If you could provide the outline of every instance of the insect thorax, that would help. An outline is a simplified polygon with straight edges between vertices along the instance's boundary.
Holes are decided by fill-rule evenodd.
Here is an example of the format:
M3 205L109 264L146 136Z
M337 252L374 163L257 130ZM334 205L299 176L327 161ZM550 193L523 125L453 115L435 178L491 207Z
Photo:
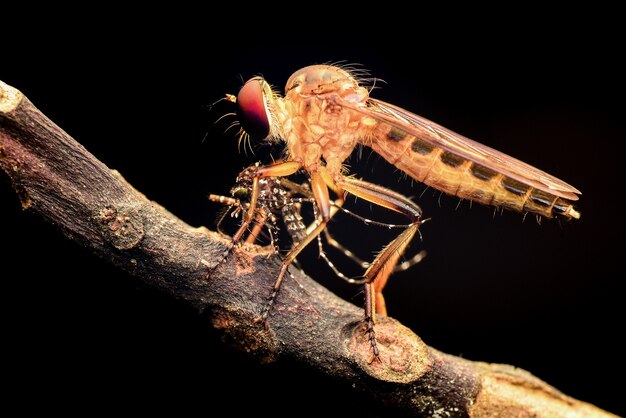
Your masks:
M342 103L364 104L368 97L368 91L360 85L348 72L336 67L328 66L311 66L303 69L294 74L287 83L285 98L276 100L274 108L276 119L281 130L281 134L287 143L289 159L301 162L308 172L316 172L323 157L332 176L337 176L340 172L342 163L349 157L359 140L367 135L371 126L368 120L358 113L342 105Z

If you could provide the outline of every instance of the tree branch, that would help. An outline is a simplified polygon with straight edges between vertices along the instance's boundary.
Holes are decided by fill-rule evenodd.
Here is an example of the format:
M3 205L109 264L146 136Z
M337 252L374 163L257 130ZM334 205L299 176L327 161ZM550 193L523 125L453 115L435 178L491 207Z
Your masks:
M228 241L216 233L203 228L192 228L130 186L118 173L109 169L40 112L17 90L0 81L0 166L10 178L24 209L32 210L56 225L65 235L149 285L157 288L207 314L213 327L221 331L227 341L250 353L261 362L297 361L320 371L329 378L356 384L356 389L392 410L415 416L484 416L607 417L612 415L586 403L568 397L525 371L509 366L473 362L445 354L425 345L414 333L391 318L381 318L376 328L382 362L368 363L371 348L361 327L362 309L342 300L300 272L293 271L299 283L285 281L266 327L257 320L281 263L277 257L260 247L248 246L235 252L231 260L210 273L201 262L219 259Z

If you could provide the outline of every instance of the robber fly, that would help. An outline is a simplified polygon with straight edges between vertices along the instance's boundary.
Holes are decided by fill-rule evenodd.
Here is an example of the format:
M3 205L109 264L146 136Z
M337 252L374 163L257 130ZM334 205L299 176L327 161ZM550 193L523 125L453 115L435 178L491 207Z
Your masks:
M315 199L307 184L299 184L283 177L264 177L259 180L256 212L252 218L246 218L247 210L251 203L250 199L253 193L254 176L259 167L258 163L243 170L238 176L235 184L230 190L232 197L211 194L208 199L234 208L231 216L235 217L242 216L242 224L234 236L233 241L216 264L221 264L239 240L249 243L256 242L263 227L267 230L271 244L277 252L281 251L276 241L282 225L292 240L291 248L293 248L309 235L301 213L303 204L311 204L314 219L318 218L317 208ZM411 224L390 224L369 219L332 202L332 215L339 211L358 219L365 224L391 229L408 229ZM357 256L332 237L326 228L323 232L327 243L338 250L365 270L378 261L375 259L373 263L367 262ZM337 268L324 252L321 235L317 235L319 254L338 277L352 284L364 284L368 279L348 277ZM386 316L386 309L382 292L385 282L379 281L374 288L377 301L376 308L377 314ZM394 267L394 271L403 271L420 262L426 254L422 251ZM280 282L273 290L260 318L266 320L280 287ZM218 221L218 230L221 230L221 224L228 213L227 210ZM242 238L248 232L247 239ZM309 228L315 228L314 224Z
M284 141L286 146L284 160L256 169L248 214L253 217L258 196L258 182L260 178L288 176L302 170L308 174L312 191L319 211L318 225L310 231L309 235L287 254L277 280L279 286L289 264L308 243L324 230L331 216L330 189L340 202L347 193L405 215L414 227L407 228L387 248L376 267L366 272L366 321L374 356L379 356L373 331L376 297L372 287L378 282L386 282L400 255L417 232L421 213L410 200L394 192L346 175L343 164L357 145L368 146L388 161L415 179L443 192L483 204L536 214L549 218L579 219L580 213L572 206L580 193L576 188L534 167L460 135L411 112L369 96L369 92L348 69L330 65L314 65L297 70L287 81L283 98L260 76L247 81L236 96L227 95L227 99L236 103L243 137L275 143Z

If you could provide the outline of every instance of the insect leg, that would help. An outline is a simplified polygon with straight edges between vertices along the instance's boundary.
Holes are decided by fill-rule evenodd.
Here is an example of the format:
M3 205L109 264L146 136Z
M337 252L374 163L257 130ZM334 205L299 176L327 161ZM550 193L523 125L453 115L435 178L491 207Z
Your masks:
M403 261L403 262L395 266L393 272L405 271L414 265L419 263L424 259L427 254L426 250L421 250L420 252L414 255L411 259Z
M218 232L223 235L228 235L222 230L221 225L222 223L232 208L234 207L235 211L232 216L236 216L236 215L241 209L241 205L239 200L231 197L219 195L211 194L207 197L210 201L220 203L230 207L225 210L219 217L217 221L216 227Z
M351 211L343 207L343 198L332 202L331 213L331 218L339 211L343 212L350 216L362 221L367 225L373 225L390 229L405 229L411 226L411 224L391 224L372 220ZM371 263L364 260L359 257L335 239L334 239L326 227L324 230L324 236L329 245L335 248L341 252L348 258L364 269L370 267ZM336 268L324 252L320 236L318 236L318 245L320 255L338 277L352 284L362 284L366 282L366 279L358 279L348 277ZM398 264L394 267L393 272L403 271L420 262L426 255L426 251L421 251L410 259ZM315 227L315 223L308 228L309 233Z
M254 243L265 224L268 216L264 211L259 211L256 215L254 222L255 224L249 234L245 241L247 243Z
M365 272L366 283L374 283L375 299L375 311L381 315L386 315L386 309L382 293L390 274L394 271L399 259L418 230L421 223L421 209L413 202L401 194L377 185L349 177L345 177L337 186L356 196L378 205L398 212L409 218L411 224L404 230L380 252Z
M231 216L235 217L243 211L243 205L241 201L237 199L225 196L211 194L208 198L211 201L227 205L235 208ZM211 270L222 264L229 254L234 246L237 242L233 237L230 244L222 254L217 262L211 264L203 260L202 263ZM228 235L220 228L222 223L231 209L227 209L219 218L217 224L217 228L218 232L224 235ZM244 227L243 224L237 232L241 231ZM249 226L249 222L245 227Z
M318 224L319 214L319 210L314 197L309 187L305 184L298 184L286 179L281 179L281 184L291 193L303 196L298 198L291 197L289 206L283 209L283 218L288 230L292 236L292 240L296 243L302 240L303 235L309 234ZM364 279L356 279L348 277L337 268L324 251L321 234L317 235L319 255L329 267L338 277L347 282L354 284L362 284ZM307 229L302 223L302 218L299 205L301 203L311 203L315 220ZM331 218L339 211L345 211L351 214L352 213L342 208L343 198L331 202L330 218ZM326 237L332 239L328 233L328 228L323 231ZM297 260L294 260L293 264L297 264ZM339 189L332 189L337 192ZM331 241L331 246L334 246ZM367 269L367 266L362 267Z
M372 363L375 359L379 359L379 355L380 353L376 341L374 326L375 322L374 311L374 307L375 301L373 287L372 283L367 283L364 285L365 293L365 302L364 307L365 311L365 315L366 333L368 337L372 350L373 356L369 362Z
M365 280L365 320L367 327L366 331L374 354L372 361L378 357L378 349L375 336L374 327L376 320L376 314L386 317L387 311L382 291L390 275L394 271L399 259L418 230L422 213L420 207L401 194L380 186L350 177L345 177L337 182L337 186L349 193L375 204L403 214L411 221L410 225L405 229L379 253L367 269L364 276Z
M325 238L329 245L335 248L359 266L365 269L370 268L371 263L360 258L349 249L343 245L333 237L327 229L325 229L324 234ZM426 251L422 250L410 259L398 264L394 267L393 272L405 271L414 265L422 261L426 255ZM405 228L409 227L411 225L401 225ZM391 225L391 224L386 227L396 226L400 225ZM381 224L377 222L374 224ZM365 218L366 221L369 221ZM371 221L367 223L373 222Z
M328 187L322 177L318 172L311 173L311 180L312 190L320 212L318 223L302 240L289 251L283 260L278 276L275 282L270 295L267 300L267 304L261 315L261 320L266 320L273 305L281 285L289 266L303 249L325 229L331 215L331 205L329 196Z
M258 210L254 222L255 224L245 241L247 243L254 243L261 232L267 221L268 216L265 210ZM208 196L210 201L217 202L235 209L231 216L236 217L243 210L242 207L245 206L240 200L230 197L212 194ZM230 209L226 209L219 217L217 224L217 228L218 232L224 235L228 235L221 228L222 223L230 211Z
M360 197L372 203L392 210L404 215L412 222L416 222L421 218L422 212L420 207L409 199L401 194L387 188L371 183L351 177L344 177L336 184L343 190L355 196Z
M339 270L326 254L323 247L321 235L317 236L318 245L318 249L320 257L322 258L337 277L349 283L354 284L359 284L363 283L362 279L357 279L349 277ZM324 230L325 236L327 233L327 229Z

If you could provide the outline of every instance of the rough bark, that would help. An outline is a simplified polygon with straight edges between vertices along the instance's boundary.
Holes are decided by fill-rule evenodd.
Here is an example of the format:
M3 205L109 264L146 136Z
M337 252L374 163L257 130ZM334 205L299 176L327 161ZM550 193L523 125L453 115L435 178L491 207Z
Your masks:
M0 167L9 177L24 208L35 212L57 226L63 234L146 283L169 294L210 317L212 326L223 333L224 340L249 353L261 362L297 361L318 370L330 379L353 383L345 386L363 393L392 410L415 416L607 417L612 415L589 404L570 398L523 370L510 366L474 362L442 353L426 345L410 330L391 318L381 318L376 329L382 362L368 363L371 349L361 326L362 309L342 300L309 278L294 270L300 286L290 279L285 282L267 324L259 323L258 318L280 265L276 256L255 245L237 249L229 260L210 273L201 262L219 259L228 241L220 235L205 228L192 228L133 188L116 172L109 169L40 112L17 90L0 81Z

